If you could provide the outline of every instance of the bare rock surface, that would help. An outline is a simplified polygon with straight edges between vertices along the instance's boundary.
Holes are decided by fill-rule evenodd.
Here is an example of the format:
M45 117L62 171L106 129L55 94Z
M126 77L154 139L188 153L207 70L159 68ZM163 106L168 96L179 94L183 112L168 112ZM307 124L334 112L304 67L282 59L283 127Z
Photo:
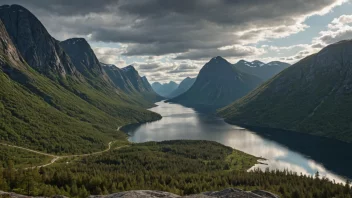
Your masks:
M193 195L183 196L183 198L279 198L278 196L273 194L269 192L258 190L250 192L237 189L233 188L229 188L221 191L217 191L207 192L201 194L197 194ZM139 190L137 191L130 191L112 194L110 195L91 196L88 198L161 198L159 197L168 198L182 198L181 196L174 194L166 192L157 191L143 190Z
M214 191L191 195L184 196L180 196L172 193L160 191L144 190L138 190L122 192L112 194L108 195L92 195L87 198L278 198L280 197L269 192L260 190L256 190L251 192L233 188L229 188L221 191ZM0 198L45 198L43 197L34 197L16 194L17 193L11 193L0 191ZM51 198L67 198L64 196L56 195Z

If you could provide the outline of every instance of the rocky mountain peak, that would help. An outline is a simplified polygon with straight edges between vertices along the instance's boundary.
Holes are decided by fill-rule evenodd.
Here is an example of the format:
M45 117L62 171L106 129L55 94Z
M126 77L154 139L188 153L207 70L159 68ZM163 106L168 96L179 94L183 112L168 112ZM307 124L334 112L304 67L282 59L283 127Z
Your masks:
M228 61L222 57L221 56L217 56L213 58L207 63L212 64L221 64L226 63L224 64L228 63Z
M5 5L0 7L0 18L3 22L12 41L22 56L29 65L41 73L45 74L52 78L63 77L70 75L79 76L76 71L69 58L59 44L60 43L51 36L42 24L30 11L19 5Z
M266 64L258 60L255 60L251 63L261 66L265 65Z
M232 66L233 65L223 58L219 56L212 58L210 61L206 63L200 71L198 76L200 76L208 78L231 78L240 75L238 70Z
M139 73L137 71L133 65L131 65L121 68L122 71L127 72L135 72Z
M88 43L84 38L73 38L60 42L61 46L69 56L72 61L72 62L80 73L87 77L95 77L103 75L103 71L99 61L96 56L90 45Z

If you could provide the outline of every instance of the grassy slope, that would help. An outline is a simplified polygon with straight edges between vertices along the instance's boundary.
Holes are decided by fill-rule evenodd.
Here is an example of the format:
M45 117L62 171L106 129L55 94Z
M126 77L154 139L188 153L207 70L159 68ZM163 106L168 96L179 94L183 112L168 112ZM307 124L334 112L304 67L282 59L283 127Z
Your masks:
M28 68L18 71L25 75L30 76L30 80L21 84L11 80L5 73L0 73L2 97L0 99L2 119L0 130L3 135L1 136L2 140L9 141L24 146L49 152L62 153L95 151L106 147L107 142L113 138L125 138L124 134L115 130L120 126L130 123L149 121L160 118L160 116L145 110L139 107L134 107L129 105L114 103L111 98L97 100L98 102L91 100L92 103L96 103L102 105L97 108L46 78ZM103 102L110 100L110 104ZM101 110L109 111L108 113Z

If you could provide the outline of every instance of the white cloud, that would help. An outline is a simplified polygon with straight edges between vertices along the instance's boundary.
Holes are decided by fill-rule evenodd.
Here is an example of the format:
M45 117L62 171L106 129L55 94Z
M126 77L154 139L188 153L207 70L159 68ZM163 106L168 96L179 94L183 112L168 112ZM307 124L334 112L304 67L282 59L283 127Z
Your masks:
M126 46L121 46L121 48L103 47L93 47L93 50L100 62L102 62L108 64L113 64L119 67L123 67L126 66L126 62L121 58L121 54L125 51Z
M343 15L339 17L334 19L333 20L327 27L329 28L325 31L322 31L318 34L321 35L313 39L313 45L318 46L316 45L324 46L343 40L347 40L352 39L352 15Z

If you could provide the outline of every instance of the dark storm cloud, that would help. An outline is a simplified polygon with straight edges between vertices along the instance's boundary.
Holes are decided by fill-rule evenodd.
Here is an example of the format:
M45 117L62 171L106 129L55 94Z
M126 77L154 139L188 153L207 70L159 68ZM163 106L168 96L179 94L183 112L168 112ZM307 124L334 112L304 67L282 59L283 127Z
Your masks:
M81 15L85 15L89 13L95 13L110 12L112 8L118 5L119 1L117 0L101 0L103 1L95 0L1 0L0 3L3 4L17 4L22 5L30 9L34 9L34 10L38 9L45 10L49 13L59 15L66 16Z
M296 25L299 18L327 7L339 0L231 0L125 0L106 0L102 1L92 0L48 0L44 2L40 0L3 0L0 2L11 4L15 3L23 5L35 13L54 36L61 38L74 35L83 35L93 41L124 43L129 45L124 55L128 56L149 55L159 55L179 53L178 59L188 58L193 59L209 58L218 54L212 54L208 52L216 52L216 49L224 46L249 43L256 39L262 39L262 28L279 27L267 35L277 35L295 32L295 28L284 28ZM232 57L249 55L241 51L222 51L223 55ZM248 34L239 34L243 31L248 31ZM199 50L206 50L203 52L196 52Z

